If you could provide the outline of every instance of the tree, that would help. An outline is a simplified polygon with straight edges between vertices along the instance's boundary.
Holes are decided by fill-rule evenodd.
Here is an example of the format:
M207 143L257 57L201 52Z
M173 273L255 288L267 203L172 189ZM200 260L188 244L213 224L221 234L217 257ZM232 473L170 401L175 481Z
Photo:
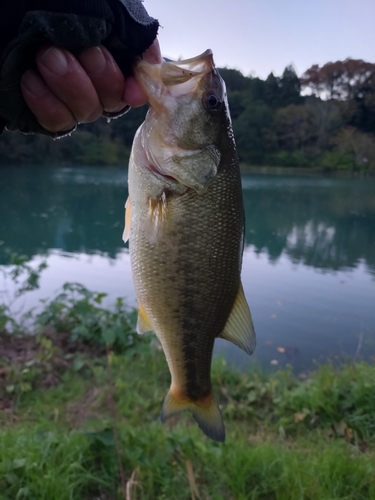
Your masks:
M311 118L308 109L304 106L298 106L293 104L286 107L278 109L274 117L273 128L277 135L279 147L286 150L292 151L303 147L311 137Z
M375 92L375 64L366 62L362 60L347 59L343 61L329 62L321 67L316 64L310 67L302 76L300 80L302 88L310 90L312 94L325 99L337 99L341 100L356 99L363 99L367 94Z
M353 107L344 102L332 100L328 101L323 101L313 96L306 98L305 106L309 113L310 121L312 132L311 132L315 139L315 145L318 150L326 148L329 144L331 136L350 119L353 113Z
M352 127L346 127L341 129L332 141L339 152L352 154L354 157L355 164L357 168L365 168L372 172L375 172L375 141L373 136L362 132Z
M267 105L274 107L279 107L280 103L280 78L275 76L272 71L268 76L264 83L264 100Z
M300 104L303 99L301 96L301 88L300 81L292 65L288 65L285 69L282 76L279 81L280 91L280 106L287 106L293 104Z
M230 91L244 91L250 87L250 78L246 77L238 70L226 68L219 68L220 74L226 83L227 89L230 89Z
M276 77L271 71L264 83L264 93L263 97L266 103L274 108L283 107L293 104L300 104L303 100L300 94L300 81L293 67L291 66L287 66L284 71L282 77Z
M233 122L234 129L240 160L247 163L259 164L263 163L265 154L267 153L270 147L267 131L272 119L272 110L263 103L253 103L252 105L248 105L245 111L241 114L239 118Z

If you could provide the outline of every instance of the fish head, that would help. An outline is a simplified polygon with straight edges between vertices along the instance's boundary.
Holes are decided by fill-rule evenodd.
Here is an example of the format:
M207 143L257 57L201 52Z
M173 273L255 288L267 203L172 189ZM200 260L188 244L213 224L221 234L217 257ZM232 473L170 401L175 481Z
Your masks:
M142 143L152 171L168 179L172 179L201 193L205 191L218 172L223 155L227 149L234 145L225 84L214 64L212 51L208 50L195 58L173 62L164 61L159 64L152 64L142 60L136 66L134 72L136 78L148 97L150 106L142 131Z

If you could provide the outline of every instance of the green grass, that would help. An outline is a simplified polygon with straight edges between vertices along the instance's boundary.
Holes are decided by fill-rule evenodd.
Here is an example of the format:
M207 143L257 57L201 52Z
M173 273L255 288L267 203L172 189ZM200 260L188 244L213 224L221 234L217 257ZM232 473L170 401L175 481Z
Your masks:
M111 354L109 370L105 358L90 359L89 355L81 356L80 368L61 371L59 383L49 388L39 387L36 379L31 390L15 396L14 407L1 414L0 449L0 499L108 499L127 498L121 491L115 429L126 482L137 469L136 484L131 489L131 499L192 499L188 477L187 460L192 462L196 489L202 499L257 499L261 500L314 499L375 499L375 428L374 367L362 362L336 369L331 366L321 366L306 382L297 381L290 372L278 372L270 376L258 371L241 374L227 367L223 360L215 360L213 368L214 386L222 407L227 433L226 443L219 444L209 440L199 430L188 413L163 426L159 421L160 406L169 384L169 375L163 355L155 346L144 343L139 349L118 355Z
M267 441L260 442L256 445L239 436L220 446L201 439L198 433L193 431L186 432L180 427L172 431L161 429L155 423L146 428L130 428L122 425L119 436L125 473L128 479L133 469L139 468L138 485L132 498L149 499L189 499L190 495L186 469L186 460L190 459L193 463L196 486L202 498L220 499L224 498L249 499L329 499L333 498L363 500L375 498L375 486L373 477L374 457L368 453L364 454L340 441L335 441L329 444L322 438L302 439L298 447L295 443ZM117 460L111 434L91 436L75 431L67 433L60 431L46 432L21 429L1 434L1 446L0 450L2 483L3 498L54 499L70 499L95 498L106 493L106 498L121 498L117 488L118 481Z

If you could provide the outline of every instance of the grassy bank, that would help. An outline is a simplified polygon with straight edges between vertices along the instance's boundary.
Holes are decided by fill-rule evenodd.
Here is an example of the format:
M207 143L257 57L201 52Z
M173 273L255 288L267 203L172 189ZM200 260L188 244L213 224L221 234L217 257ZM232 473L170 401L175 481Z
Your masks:
M336 370L328 366L322 367L305 382L298 381L284 371L270 376L254 372L239 374L228 368L222 360L216 360L213 369L214 389L220 400L227 429L227 443L220 445L205 438L187 414L163 426L159 421L160 406L170 378L162 354L151 342L124 354L93 357L86 351L73 353L70 345L68 356L58 347L50 358L49 338L45 338L35 356L40 360L32 365L27 361L23 367L14 364L7 374L8 397L3 395L0 438L0 467L1 499L90 499L99 498L168 499L199 498L222 499L375 499L374 398L374 367L361 363Z
M35 319L37 336L25 336L13 326L13 333L7 333L5 326L0 336L0 499L94 500L125 499L255 499L260 500L315 499L375 499L375 366L360 362L338 368L322 366L302 382L289 371L268 374L255 370L245 373L235 372L221 359L214 360L212 372L214 389L221 405L227 432L226 443L219 444L209 440L202 434L188 413L163 425L159 422L161 403L169 385L169 375L164 356L153 336L138 336L133 332L134 315L120 300L111 312L101 307L102 294L91 293L78 285L68 285Z

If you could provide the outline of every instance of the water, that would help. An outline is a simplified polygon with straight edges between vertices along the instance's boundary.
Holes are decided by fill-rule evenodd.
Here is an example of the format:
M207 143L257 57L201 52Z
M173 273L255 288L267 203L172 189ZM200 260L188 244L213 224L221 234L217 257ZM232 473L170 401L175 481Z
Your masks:
M243 177L243 184L247 224L242 279L256 328L258 344L254 357L263 367L280 368L289 363L300 373L327 359L363 357L370 360L375 353L375 178L340 178L302 175L249 175ZM125 170L108 168L81 168L0 167L0 264L6 265L12 252L28 255L36 265L46 253L49 266L43 275L40 290L30 294L25 307L36 305L40 298L49 297L66 281L77 281L96 291L108 292L108 305L118 296L126 296L129 305L136 306L127 249L121 239L124 221L124 203L127 197L127 174ZM223 341L217 341L216 351L225 355L229 361L245 368L253 361L235 346Z

